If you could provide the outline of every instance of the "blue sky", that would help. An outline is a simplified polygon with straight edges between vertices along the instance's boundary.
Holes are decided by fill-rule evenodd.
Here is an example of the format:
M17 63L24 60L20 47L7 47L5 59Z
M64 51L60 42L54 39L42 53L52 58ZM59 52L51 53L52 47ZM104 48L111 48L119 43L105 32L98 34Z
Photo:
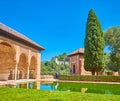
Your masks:
M53 57L64 52L68 54L79 48L83 48L84 46L85 30L88 13L90 9L94 9L95 12L102 26L103 31L112 26L116 26L120 25L120 1L118 0L0 0L0 21L10 27L23 34L37 43L44 47L46 50L42 52L42 60L49 60Z

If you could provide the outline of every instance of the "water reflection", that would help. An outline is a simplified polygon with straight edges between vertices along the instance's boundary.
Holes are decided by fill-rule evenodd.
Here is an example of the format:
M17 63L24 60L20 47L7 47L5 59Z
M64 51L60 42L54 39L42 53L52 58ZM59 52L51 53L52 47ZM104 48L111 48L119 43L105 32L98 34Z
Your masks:
M14 85L10 85L7 87L16 88L23 88L27 89L25 88L30 89L40 89L40 82L26 82L28 83L23 83L19 84L12 86Z
M10 85L7 87L15 88L19 88L32 89L45 90L56 90L58 86L58 82L56 86L57 87L53 87L53 82L44 82L40 83L39 81L37 82L31 82L23 83L15 85Z
M59 85L58 81L55 86L55 89L57 89Z
M32 84L31 89L40 89L40 82L32 82L31 86ZM29 87L30 89L30 86Z

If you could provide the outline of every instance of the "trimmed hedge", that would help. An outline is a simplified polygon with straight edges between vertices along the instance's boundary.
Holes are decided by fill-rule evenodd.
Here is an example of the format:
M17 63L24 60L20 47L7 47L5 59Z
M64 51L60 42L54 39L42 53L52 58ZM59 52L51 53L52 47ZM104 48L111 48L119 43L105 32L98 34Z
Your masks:
M55 75L55 73L53 72L41 72L41 75Z
M120 82L120 76L99 76L85 75L60 75L60 78L58 79L62 80L66 80L70 81L68 80L73 81L87 81L100 82Z

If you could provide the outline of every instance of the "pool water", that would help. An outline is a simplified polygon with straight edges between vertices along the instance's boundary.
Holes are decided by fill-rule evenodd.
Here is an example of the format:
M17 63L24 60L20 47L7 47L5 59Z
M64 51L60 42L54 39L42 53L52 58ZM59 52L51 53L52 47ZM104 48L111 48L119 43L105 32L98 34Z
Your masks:
M35 89L46 90L56 90L51 84L46 82L47 83L34 82L26 82L28 83L23 83L15 85L7 85L7 87L14 88L26 88L29 89L27 88L31 89Z
M79 83L63 82L31 82L27 83L19 84L15 86L10 86L8 87L21 88L34 89L47 90L62 91L72 92L76 92L91 93L96 93L109 95L113 94L120 95L120 85L118 84L100 84L84 83Z
M40 90L55 90L51 85L47 84L40 84Z

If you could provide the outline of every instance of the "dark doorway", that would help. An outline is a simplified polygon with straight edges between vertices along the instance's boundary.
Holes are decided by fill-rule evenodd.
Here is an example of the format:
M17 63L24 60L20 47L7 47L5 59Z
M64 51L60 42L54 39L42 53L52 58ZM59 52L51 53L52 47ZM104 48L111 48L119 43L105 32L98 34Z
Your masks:
M75 65L73 65L73 73L75 73Z

